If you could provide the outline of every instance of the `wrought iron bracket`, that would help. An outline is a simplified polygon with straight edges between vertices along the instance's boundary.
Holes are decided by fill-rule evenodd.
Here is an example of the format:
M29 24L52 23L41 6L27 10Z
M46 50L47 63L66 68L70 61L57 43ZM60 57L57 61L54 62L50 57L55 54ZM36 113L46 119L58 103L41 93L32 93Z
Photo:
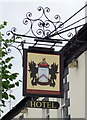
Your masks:
M63 41L64 42L69 40L70 39L66 39L62 37L62 36L58 34L58 38L56 39L48 37L54 29L55 33L57 33L57 29L59 26L59 30L63 29L63 24L62 26L61 18L58 14L54 15L53 20L49 20L51 19L48 17L50 12L50 8L46 7L44 8L40 6L37 9L38 13L40 13L40 16L35 19L33 18L33 14L30 12L27 13L26 16L23 21L23 24L28 26L28 28L29 28L27 32L23 34L19 34L18 35L17 30L14 26L11 30L7 31L7 35L12 35L12 38L15 39L17 37L21 37L25 39L32 38L33 38L31 43L30 41L29 43L29 40L25 40L25 42L21 42L24 40L20 41L20 42L21 45L26 44L30 44L34 46L39 45L39 46L41 45L50 46L51 48L55 46L56 47L63 47ZM19 43L19 41L14 40L16 41L13 42ZM49 45L45 43L51 43L53 44L49 44ZM71 36L70 34L69 37ZM62 45L60 45L61 43ZM22 43L24 44L21 44ZM22 47L23 49L23 46Z
M61 18L60 15L57 14L53 16L53 20L50 19L50 15L49 15L51 11L50 8L46 7L44 8L40 6L37 9L38 12L37 17L38 15L40 16L36 18L32 17L35 16L30 12L27 13L25 18L23 20L23 24L29 28L28 31L22 34L19 34L18 35L17 30L14 26L11 30L7 31L7 36L12 35L12 39L14 39L14 43L20 44L16 46L15 46L12 44L8 45L14 47L21 53L22 56L21 50L22 48L23 49L25 44L28 44L28 46L34 46L32 47L36 46L36 45L41 47L43 46L47 47L46 46L51 48L56 47L61 49L65 44L66 41L66 43L70 41L70 40L73 36L73 35L70 31L74 29L75 29L75 33L77 33L76 29L79 27L83 26L84 25L80 25L75 27L69 28L71 26L77 23L85 18L85 17L73 23L72 24L65 27L64 28L64 23L66 22L61 22ZM70 32L67 34L68 38L69 39L67 39L60 34L62 34L66 32ZM18 37L22 37L22 39L15 39ZM20 45L21 47L21 49L19 49ZM29 40L31 37L31 41ZM71 16L70 18L72 18ZM67 19L66 21L68 21ZM54 34L53 32L54 30ZM56 39L55 37L56 35ZM51 15L52 17L52 14ZM67 29L68 28L70 29Z

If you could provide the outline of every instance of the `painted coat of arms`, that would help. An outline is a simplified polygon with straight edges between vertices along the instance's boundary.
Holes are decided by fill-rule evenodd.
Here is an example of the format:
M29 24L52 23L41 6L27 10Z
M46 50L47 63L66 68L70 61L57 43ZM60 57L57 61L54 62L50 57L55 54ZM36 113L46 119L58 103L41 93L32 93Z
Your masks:
M53 63L50 65L47 63L45 58L43 58L42 61L37 64L33 61L29 62L28 67L29 65L29 70L28 70L30 73L31 83L34 87L35 86L38 84L43 86L46 85L50 85L51 87L55 87L55 82L58 72L58 65L55 63Z

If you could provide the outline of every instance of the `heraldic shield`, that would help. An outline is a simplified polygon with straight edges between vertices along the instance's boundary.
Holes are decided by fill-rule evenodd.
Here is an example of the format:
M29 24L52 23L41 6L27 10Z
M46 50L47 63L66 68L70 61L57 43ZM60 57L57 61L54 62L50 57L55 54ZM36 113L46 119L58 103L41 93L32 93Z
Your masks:
M33 86L38 84L41 85L49 85L53 87L55 86L56 74L57 72L58 74L57 69L58 71L58 65L55 64L57 63L54 63L50 65L47 63L45 58L44 57L40 63L36 65L37 64L33 61L30 62L29 65L30 79L31 77L31 83Z
M38 69L38 73L39 81L43 83L44 82L48 81L49 71L49 69L48 68L40 67Z
M49 66L47 62L45 61L45 57L40 64L39 62L39 64L38 67L39 65L38 70L38 80L39 84L44 85L50 84L49 83Z

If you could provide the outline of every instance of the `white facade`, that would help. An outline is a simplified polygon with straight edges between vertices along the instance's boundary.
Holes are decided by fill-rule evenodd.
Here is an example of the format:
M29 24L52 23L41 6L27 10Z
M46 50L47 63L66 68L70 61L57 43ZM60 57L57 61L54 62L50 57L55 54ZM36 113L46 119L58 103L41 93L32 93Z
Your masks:
M69 111L72 118L87 118L87 102L86 104L87 98L87 92L86 94L87 90L87 86L86 88L87 84L87 51L83 53L78 59L78 67L76 68L69 68L69 72L68 79L70 87L69 94L70 100L70 104Z

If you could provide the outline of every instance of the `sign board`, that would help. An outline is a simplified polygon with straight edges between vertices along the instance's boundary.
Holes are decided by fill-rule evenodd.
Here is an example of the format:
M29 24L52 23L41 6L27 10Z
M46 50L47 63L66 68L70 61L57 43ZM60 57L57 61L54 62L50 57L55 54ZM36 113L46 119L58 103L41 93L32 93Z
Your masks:
M62 73L63 67L62 58L62 54L58 52L56 52L50 49L33 48L28 48L30 49L24 49L23 54L23 95L26 96L38 96L38 97L42 96L47 97L45 96L52 97L63 97L62 84L63 83L62 80Z
M48 101L30 101L27 103L27 107L32 108L37 108L50 109L58 109L59 107L60 106L58 102Z

